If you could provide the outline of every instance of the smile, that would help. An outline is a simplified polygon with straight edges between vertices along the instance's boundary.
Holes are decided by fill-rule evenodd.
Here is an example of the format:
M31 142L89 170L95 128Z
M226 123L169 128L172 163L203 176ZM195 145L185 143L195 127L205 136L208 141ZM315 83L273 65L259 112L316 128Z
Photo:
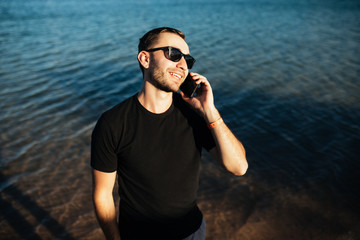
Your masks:
M171 72L170 71L170 75L171 75L179 79L183 78L182 77L181 75Z

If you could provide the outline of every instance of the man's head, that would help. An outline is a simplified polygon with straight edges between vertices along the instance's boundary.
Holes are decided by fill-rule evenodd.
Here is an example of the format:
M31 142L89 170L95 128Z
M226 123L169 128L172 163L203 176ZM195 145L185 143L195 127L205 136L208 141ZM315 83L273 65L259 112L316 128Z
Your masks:
M143 37L139 39L138 52L139 53L144 50L150 49L152 46L158 39L160 33L172 33L177 35L183 39L185 42L185 34L178 30L173 28L165 27L160 27L162 28L157 28L153 29L146 33Z
M140 40L138 48L139 51L138 56L139 64L144 76L144 80L149 82L156 86L156 87L165 91L177 91L180 85L184 80L188 73L188 69L191 68L195 60L189 55L189 48L185 40L185 35L180 31L172 28L164 27L160 28L154 29L145 34Z

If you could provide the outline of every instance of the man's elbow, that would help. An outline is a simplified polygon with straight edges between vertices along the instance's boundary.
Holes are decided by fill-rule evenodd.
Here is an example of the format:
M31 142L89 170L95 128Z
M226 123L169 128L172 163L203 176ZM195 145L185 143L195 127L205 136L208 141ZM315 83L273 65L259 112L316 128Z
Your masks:
M233 175L238 176L242 176L246 174L248 167L248 165L244 166L242 166L232 170L233 171L230 171Z
M92 197L93 203L95 207L98 206L102 206L102 205L111 203L113 200L113 198L112 191L97 188L93 188Z
M233 174L237 176L241 176L245 175L246 171L247 173L248 168L248 164L246 160L247 159L241 159L236 165L232 167L230 171L230 168L229 171Z

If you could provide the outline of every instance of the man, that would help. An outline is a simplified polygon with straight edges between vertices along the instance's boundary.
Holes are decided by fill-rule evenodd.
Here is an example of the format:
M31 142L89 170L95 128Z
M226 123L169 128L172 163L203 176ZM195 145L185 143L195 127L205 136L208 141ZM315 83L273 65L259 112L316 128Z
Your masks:
M140 92L104 113L98 121L92 135L91 165L93 169L93 200L98 220L107 239L153 239L205 239L205 222L196 204L196 195L198 184L201 149L204 148L210 152L226 170L236 175L244 175L248 167L243 146L225 124L215 106L211 86L205 77L196 73L190 73L192 80L201 85L194 98L186 97L183 92L177 93L181 84L188 74L195 60L189 55L189 49L183 33L173 28L157 28L148 32L140 39L138 57L139 64L143 74L143 85ZM118 174L120 202L119 221L117 221L112 191Z

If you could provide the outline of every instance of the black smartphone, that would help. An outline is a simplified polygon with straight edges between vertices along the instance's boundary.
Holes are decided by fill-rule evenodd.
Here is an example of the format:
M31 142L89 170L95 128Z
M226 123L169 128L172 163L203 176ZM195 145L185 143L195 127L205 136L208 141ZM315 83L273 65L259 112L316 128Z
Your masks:
M198 83L197 85L189 73L188 75L180 87L180 90L188 97L192 98L194 95L199 85Z

